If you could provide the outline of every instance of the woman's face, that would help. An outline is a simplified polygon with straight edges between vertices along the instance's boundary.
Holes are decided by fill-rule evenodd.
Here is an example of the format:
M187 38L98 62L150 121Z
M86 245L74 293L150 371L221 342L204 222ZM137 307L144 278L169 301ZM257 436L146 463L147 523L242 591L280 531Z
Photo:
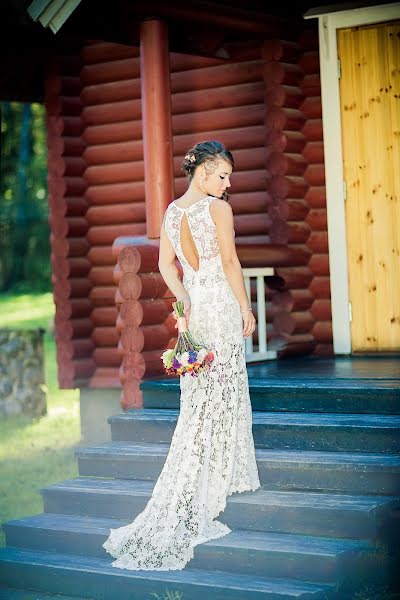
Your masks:
M215 197L221 197L226 190L231 186L230 179L232 172L232 167L230 163L224 159L218 158L216 159L209 159L197 168L195 174L196 182L202 192Z

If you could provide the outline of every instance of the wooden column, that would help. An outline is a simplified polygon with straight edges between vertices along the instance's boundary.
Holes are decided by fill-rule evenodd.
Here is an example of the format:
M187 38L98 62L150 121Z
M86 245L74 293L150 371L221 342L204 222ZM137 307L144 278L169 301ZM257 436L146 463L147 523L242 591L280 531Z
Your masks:
M141 87L144 164L147 238L159 238L162 219L166 207L174 196L174 188L172 144L171 105L168 34L166 22L154 19L141 22L140 40Z

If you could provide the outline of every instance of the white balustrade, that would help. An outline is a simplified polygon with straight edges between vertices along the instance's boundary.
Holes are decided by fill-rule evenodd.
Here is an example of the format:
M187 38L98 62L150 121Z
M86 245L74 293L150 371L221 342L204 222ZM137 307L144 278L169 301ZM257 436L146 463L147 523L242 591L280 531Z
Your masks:
M251 300L250 279L255 276L257 280L257 322L258 344L257 350L254 350L253 336L245 337L245 348L246 362L251 362L269 359L274 359L277 355L276 351L267 350L266 312L265 295L265 284L264 277L274 275L274 269L271 267L267 267L257 268L244 268L242 269L246 291L249 299Z

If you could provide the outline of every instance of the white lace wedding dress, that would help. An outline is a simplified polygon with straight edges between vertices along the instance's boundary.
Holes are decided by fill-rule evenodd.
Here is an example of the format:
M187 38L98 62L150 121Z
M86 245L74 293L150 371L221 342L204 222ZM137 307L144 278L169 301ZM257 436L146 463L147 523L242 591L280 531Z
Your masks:
M243 324L239 304L226 278L223 268L216 235L216 228L209 210L213 197L207 196L183 210L174 201L166 208L165 229L183 269L183 284L191 299L191 311L188 325L194 339L201 341L216 354L210 370L198 373L198 377L180 376L180 411L166 460L147 505L131 524L110 530L110 535L102 546L117 559L111 564L119 568L145 570L181 570L194 555L194 547L203 542L226 535L232 529L215 518L225 509L227 496L235 492L257 489L260 485L252 433L252 415L244 350ZM185 212L199 256L199 270L194 270L184 257L180 241L181 221Z

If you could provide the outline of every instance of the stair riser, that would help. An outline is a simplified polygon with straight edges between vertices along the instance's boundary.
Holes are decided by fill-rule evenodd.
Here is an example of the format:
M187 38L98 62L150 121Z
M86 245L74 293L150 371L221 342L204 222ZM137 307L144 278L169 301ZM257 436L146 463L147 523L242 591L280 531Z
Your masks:
M213 600L244 600L243 591L230 587L228 576L226 588L222 589L208 584L206 580L200 585L171 581L171 578L157 580L146 577L146 572L141 578L137 577L133 580L125 575L123 570L115 568L115 574L64 569L56 566L50 567L44 565L24 564L2 561L0 565L0 579L4 585L13 586L20 585L23 580L24 588L69 594L80 595L98 600L142 600L149 597L151 593L156 593L162 597L169 591L180 592L185 600L203 600L207 597ZM294 600L294 596L283 593L269 593L262 590L258 591L246 591L246 600ZM323 600L327 597L325 592L297 595L295 600Z
M363 428L347 426L316 427L287 425L283 427L278 425L253 424L253 435L255 446L259 448L289 449L296 450L309 450L380 453L400 453L400 428ZM177 422L163 421L158 424L140 420L136 422L132 420L128 422L111 422L112 441L122 441L170 443Z
M250 397L253 410L271 412L295 412L306 413L310 412L351 414L355 413L372 414L400 414L400 394L398 389L376 391L348 389L340 390L288 388L276 389L271 389L265 386L262 391L256 391L252 388L250 379ZM180 409L179 388L170 391L164 391L147 389L142 382L144 408Z
M266 489L287 491L291 490L332 491L337 491L370 495L400 495L400 472L387 472L377 467L373 470L367 470L362 467L349 469L342 468L333 469L310 467L306 465L294 465L285 463L277 464L271 464L266 461L257 461L259 475L262 486ZM109 477L155 481L159 476L165 461L165 456L147 458L143 456L129 459L115 459L96 457L78 457L79 475L84 476Z
M358 539L374 539L379 537L380 529L373 512L338 509L334 507L323 509L317 506L313 507L273 505L270 506L243 502L228 502L224 512L218 518L232 529L267 531L310 534L314 535ZM42 493L45 512L122 519L132 521L144 508L150 496L141 495L137 496L117 493L99 494L95 492L90 492L44 489Z
M213 547L206 544L199 544L195 550L195 555L190 563L190 568L218 570L264 577L286 577L318 582L322 581L336 583L342 581L356 557L349 553L345 554L345 560L342 556L311 554L305 554L301 552L259 551L246 548L234 548L230 549ZM99 533L65 531L59 531L11 525L5 525L7 545L22 548L103 558L109 557L102 545L107 536Z

